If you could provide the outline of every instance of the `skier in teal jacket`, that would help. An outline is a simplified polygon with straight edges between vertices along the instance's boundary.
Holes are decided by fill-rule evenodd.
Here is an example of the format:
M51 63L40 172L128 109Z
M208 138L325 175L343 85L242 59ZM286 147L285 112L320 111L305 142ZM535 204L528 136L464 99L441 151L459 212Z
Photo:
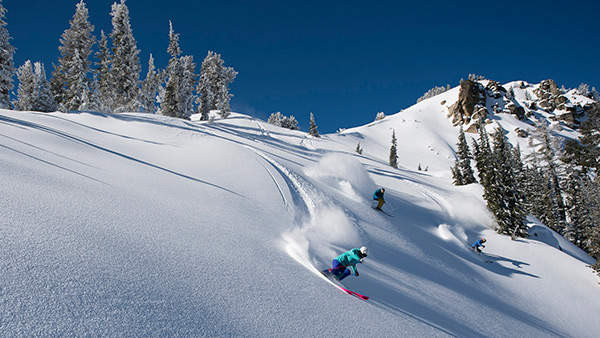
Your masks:
M332 260L332 267L327 271L334 275L336 279L340 281L348 276L353 273L358 277L359 273L356 267L356 263L361 263L367 256L367 247L364 246L360 248L355 248L343 253Z

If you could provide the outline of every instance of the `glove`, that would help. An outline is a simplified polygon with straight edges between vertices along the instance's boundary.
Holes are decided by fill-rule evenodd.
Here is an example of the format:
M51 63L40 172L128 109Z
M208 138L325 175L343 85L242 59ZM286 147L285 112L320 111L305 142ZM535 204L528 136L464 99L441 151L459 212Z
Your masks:
M357 278L359 275L359 273L357 271L356 274Z
M481 245L481 247L485 248L485 245Z

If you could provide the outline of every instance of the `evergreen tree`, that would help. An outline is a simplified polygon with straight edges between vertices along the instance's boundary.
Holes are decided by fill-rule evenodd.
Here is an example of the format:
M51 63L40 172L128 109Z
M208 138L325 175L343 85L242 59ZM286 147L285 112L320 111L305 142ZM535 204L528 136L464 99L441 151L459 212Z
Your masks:
M355 150L357 153L362 155L363 151L363 150L360 145L360 143L358 143L356 148Z
M95 80L94 91L96 94L97 100L95 109L101 112L106 113L113 112L114 107L113 92L113 85L114 81L111 77L111 63L112 56L111 51L108 45L108 40L103 30L102 29L99 44L99 49L96 55L97 63L96 61Z
M56 110L57 108L54 98L51 91L50 84L46 77L46 73L45 68L43 63L39 62L34 62L34 76L36 84L36 88L37 92L34 108L36 111L47 112L51 112Z
M111 9L112 23L113 29L111 35L113 56L111 70L111 78L113 85L114 111L119 112L129 111L134 112L139 110L139 80L141 69L139 57L139 50L130 25L129 9L123 0L119 3L114 2Z
M7 12L3 5L1 0L0 1L0 108L10 108L10 92L13 88L13 77L15 72L14 65L14 56L15 48L10 44L11 37L6 27L7 25L5 18Z
M310 119L309 134L315 137L320 137L319 133L317 130L317 126L315 120L314 115L311 111L310 114Z
M140 98L141 109L143 112L154 113L156 112L156 108L155 104L158 91L160 84L160 73L156 69L154 63L154 59L151 53L150 55L148 65L148 71L145 79L142 83Z
M190 118L194 111L194 102L196 98L194 93L197 76L195 73L195 69L196 65L193 60L193 56L184 56L180 58L180 73L178 85L179 110L180 114L178 117L186 119Z
M493 174L494 176L493 167L494 163L493 163L491 147L489 143L489 138L487 132L483 123L480 123L478 127L478 131L479 143L473 140L474 158L476 161L476 167L478 171L479 180L485 190L489 185L489 181L493 180Z
M280 112L275 112L270 115L267 122L270 124L281 127L282 125L282 120L286 117Z
M494 145L492 154L495 164L494 169L494 181L490 182L495 200L491 203L487 201L491 211L496 217L498 224L497 232L513 236L518 236L522 237L527 236L527 228L524 223L526 214L524 206L524 199L518 188L516 177L515 161L510 146L504 136L504 130L499 126L493 135Z
M398 158L397 153L397 140L395 136L395 130L393 130L391 145L390 149L389 162L390 166L395 167L393 168L398 168L398 164L397 162Z
M530 140L530 146L538 149L527 157L531 163L536 163L541 167L544 176L548 179L549 196L552 202L552 217L546 220L549 222L545 224L560 234L564 233L566 226L566 214L560 175L562 171L559 160L561 157L560 145L557 139L551 135L551 131L545 124L541 124L531 135Z
M298 125L298 121L296 119L293 115L288 116L290 117L284 117L281 122L281 126L284 128L285 128L293 130L297 130L299 129Z
M165 88L163 101L161 103L161 114L167 116L173 117L177 117L179 114L178 86L178 82L176 77L170 76L167 81Z
M90 85L90 81L88 77L90 71L91 63L89 59L94 43L94 38L92 34L94 27L89 21L89 14L85 2L82 0L76 5L76 10L74 15L70 22L70 27L61 34L59 50L61 55L58 61L58 66L55 67L52 80L52 90L56 101L63 110L78 110L85 102Z
M464 185L464 181L459 167L459 162L457 161L455 161L455 165L451 168L453 180L453 184L457 186ZM420 169L420 164L419 166L419 171Z
M17 92L17 99L14 103L15 110L26 111L30 111L34 110L34 105L36 93L35 87L36 87L34 74L32 65L29 59L24 64L17 69L17 77L18 81Z
M458 147L457 158L458 156L458 168L460 170L461 184L458 185L464 185L474 183L476 182L471 164L471 159L473 158L469 149L464 132L461 125L460 129L457 147Z
M224 118L228 115L230 108L229 106L232 95L229 91L228 85L237 77L237 72L231 67L225 67L224 62L219 54L209 51L207 56L204 60L201 67L201 72L199 82L197 88L198 97L197 102L199 106L199 112L206 116L212 110L219 110L222 117Z
M179 34L175 33L171 21L169 21L169 44L167 50L170 57L164 76L166 82L165 87L161 94L160 105L160 113L166 116L176 117L181 115L180 111L180 82L182 81L183 71L182 65L180 61L181 49L179 45Z

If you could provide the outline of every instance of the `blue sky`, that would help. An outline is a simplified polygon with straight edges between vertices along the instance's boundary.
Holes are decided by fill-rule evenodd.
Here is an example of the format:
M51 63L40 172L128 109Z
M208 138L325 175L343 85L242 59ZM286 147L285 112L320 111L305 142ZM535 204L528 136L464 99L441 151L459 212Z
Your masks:
M167 64L168 21L172 19L184 53L193 55L199 64L209 49L221 53L226 63L240 72L233 86L232 109L266 119L274 110L293 115L300 121L301 129L307 130L309 112L314 112L321 133L372 122L378 110L390 115L415 103L416 99L433 86L449 84L454 86L471 72L499 81L526 80L534 83L551 77L560 85L575 87L582 81L600 89L600 27L597 23L600 5L597 1L533 1L511 2L489 1L375 1L156 1L128 0L133 29L144 67L151 52L160 68ZM49 74L58 57L58 41L74 12L76 1L4 0L9 30L16 48L15 63L20 66L27 59L44 62ZM90 19L98 36L101 28L110 33L110 6L114 1L89 0Z

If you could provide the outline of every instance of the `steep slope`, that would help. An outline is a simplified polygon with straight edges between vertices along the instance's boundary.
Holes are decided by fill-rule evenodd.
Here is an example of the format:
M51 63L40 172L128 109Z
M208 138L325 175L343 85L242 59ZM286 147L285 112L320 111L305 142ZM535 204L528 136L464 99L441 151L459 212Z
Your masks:
M448 181L447 166L452 157L457 130L433 108L442 107L436 97L380 122L318 139L297 131L281 129L240 114L215 122L185 121L141 114L47 114L0 111L0 186L4 188L0 206L1 327L6 334L198 335L293 336L357 335L362 336L507 336L558 335L591 336L600 328L593 314L600 310L600 299L595 277L582 261L557 249L550 243L533 239L514 242L487 229L491 222L477 185L455 188ZM315 270L327 267L335 254L363 244L370 248L369 258L359 268L361 277L344 279L344 285L372 297L368 303L343 294L319 277ZM391 128L397 129L402 169L391 169L385 162ZM370 208L370 195L377 185L387 187L386 216ZM470 252L467 244L483 234L488 237L489 264ZM362 157L352 151L359 140L366 150ZM428 172L416 172L417 163L430 167ZM443 94L451 98L455 89Z

